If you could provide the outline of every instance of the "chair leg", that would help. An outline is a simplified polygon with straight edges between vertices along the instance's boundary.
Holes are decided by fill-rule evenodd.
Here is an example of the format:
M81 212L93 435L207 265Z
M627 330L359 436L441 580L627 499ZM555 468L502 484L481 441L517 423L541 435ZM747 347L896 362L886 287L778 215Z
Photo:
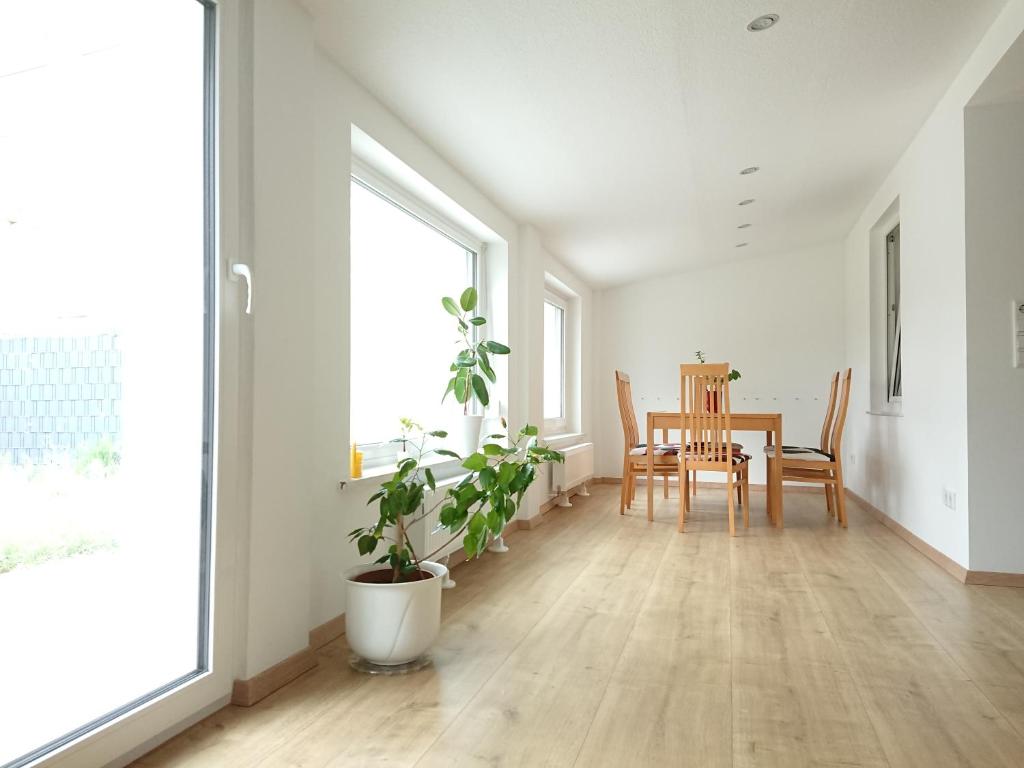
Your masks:
M684 471L680 471L680 484L678 519L678 532L684 533L686 510L687 512L689 491L688 484L688 474Z
M738 483L736 489L737 504L741 506L743 505L742 496L742 483ZM742 471L738 475L738 479L742 481Z
M735 536L735 525L734 488L734 477L731 471L727 473L728 497L729 533L730 531L730 536Z
M692 495L695 497L697 494L697 472L695 469L692 474Z
M628 458L624 463L620 493L620 515L623 515L626 507L626 497L628 486L629 468L630 470Z
M635 475L631 466L625 478L625 505L627 509L631 509L633 498L633 490Z
M773 523L774 517L772 505L773 494L772 493L772 484L774 465L774 461L773 457L769 455L766 459L766 514Z
M823 485L825 497L826 497L827 512L830 517L835 517L836 513L834 508L832 486L827 483Z
M847 520L845 498L845 489L843 482L841 466L837 463L834 475L836 480L835 484L836 504L838 511L838 521L842 528L847 528Z
M665 474L663 477L663 495L665 499L669 499L669 475Z
M750 504L749 489L749 468L745 468L741 478L741 487L744 528L749 528L749 508Z

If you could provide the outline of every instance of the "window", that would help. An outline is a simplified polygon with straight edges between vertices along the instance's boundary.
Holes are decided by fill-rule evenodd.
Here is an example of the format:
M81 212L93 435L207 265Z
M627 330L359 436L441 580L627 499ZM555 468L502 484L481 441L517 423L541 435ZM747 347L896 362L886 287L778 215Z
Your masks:
M898 224L886 235L886 297L887 358L887 400L898 401L902 395L901 346L900 283L900 228Z
M442 404L456 339L455 320L442 309L442 296L457 297L466 286L480 284L477 279L479 246L397 191L367 173L354 175L351 186L351 368L350 439L365 448L364 466L393 462L398 446L389 442L400 435L400 418L410 418L428 430L446 429L460 409L451 396ZM485 314L485 297L481 296L481 314Z
M0 442L0 659L4 659L0 719L0 765L22 766L209 671L209 619L215 290L213 140L214 5L190 0L154 0L150 2L56 0L51 3L0 4L0 99L4 115L0 145Z
M545 425L545 432L549 434L563 430L566 426L566 302L559 297L549 294L544 303L544 329L543 404L543 414Z

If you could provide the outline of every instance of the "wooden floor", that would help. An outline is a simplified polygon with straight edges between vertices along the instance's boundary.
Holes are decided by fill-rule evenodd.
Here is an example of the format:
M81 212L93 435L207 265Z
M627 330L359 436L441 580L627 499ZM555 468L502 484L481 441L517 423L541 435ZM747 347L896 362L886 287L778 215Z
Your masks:
M407 677L372 678L350 671L342 640L324 648L320 666L249 710L229 706L143 758L136 766L572 766L1024 766L1024 589L962 586L850 502L848 531L829 524L822 495L788 493L785 531L766 526L763 494L752 493L751 528L731 540L726 533L724 492L702 488L685 534L675 533L676 501L658 498L655 523L647 524L641 503L624 519L617 514L618 486L599 486L591 498L549 513L543 526L510 537L511 551L457 568L458 588L444 593L444 619L433 668Z

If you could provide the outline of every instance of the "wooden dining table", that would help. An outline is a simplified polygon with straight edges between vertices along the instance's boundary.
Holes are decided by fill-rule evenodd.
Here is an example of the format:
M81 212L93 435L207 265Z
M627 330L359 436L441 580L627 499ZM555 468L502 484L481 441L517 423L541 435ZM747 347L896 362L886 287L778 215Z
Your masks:
M765 432L767 444L775 447L775 460L773 470L767 480L767 501L768 513L775 526L779 528L783 528L783 501L781 463L782 455L782 413L743 413L730 413L731 432ZM647 447L656 445L654 438L657 429L662 429L663 443L668 443L668 430L679 430L681 426L681 415L679 411L648 411L647 416ZM647 459L647 519L653 522L654 494L654 452L649 448L646 453ZM680 494L684 484L680 481Z

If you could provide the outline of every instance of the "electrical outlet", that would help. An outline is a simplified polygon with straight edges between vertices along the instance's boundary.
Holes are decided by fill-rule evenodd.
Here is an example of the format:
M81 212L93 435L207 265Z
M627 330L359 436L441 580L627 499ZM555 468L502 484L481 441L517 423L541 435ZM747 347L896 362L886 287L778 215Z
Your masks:
M943 502L946 507L952 510L956 510L956 493L951 489L944 487L942 492L943 494Z

